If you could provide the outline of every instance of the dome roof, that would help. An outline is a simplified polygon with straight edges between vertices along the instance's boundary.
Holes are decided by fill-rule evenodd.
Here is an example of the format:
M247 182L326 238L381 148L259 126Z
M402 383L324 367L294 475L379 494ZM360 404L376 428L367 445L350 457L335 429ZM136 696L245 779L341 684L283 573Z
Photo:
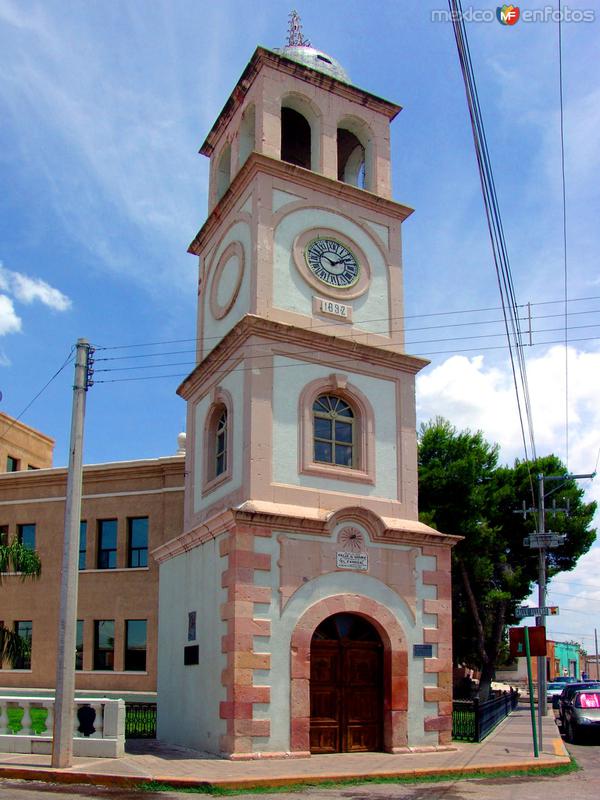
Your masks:
M274 51L280 55L302 64L317 71L321 72L346 83L350 83L350 78L339 62L327 54L310 46L291 46L289 45L282 48L278 48Z

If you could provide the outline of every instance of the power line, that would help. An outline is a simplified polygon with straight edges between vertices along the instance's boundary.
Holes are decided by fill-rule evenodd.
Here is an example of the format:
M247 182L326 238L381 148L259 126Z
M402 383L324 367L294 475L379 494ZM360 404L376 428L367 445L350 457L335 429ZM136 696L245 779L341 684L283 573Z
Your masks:
M74 346L72 347L65 361L45 384L14 419L0 434L0 438L3 438L22 417L33 404L43 393L62 371L73 359Z
M566 194L565 161L564 130L563 76L562 51L562 19L561 0L558 0L558 49L559 83L560 129L561 161L562 201L563 252L564 264L563 268L564 286L564 303L565 381L565 449L566 455L565 462L568 470L569 454L569 364L568 341L568 272L567 249L567 217Z
M505 326L519 418L526 462L529 463L528 449L523 414L526 418L532 457L536 458L532 413L523 348L523 343L518 317L516 298L501 215L498 202L483 120L460 0L449 0L453 27L466 94L489 233L501 302L505 318ZM533 479L529 473L530 487L533 501Z
M503 337L504 333L478 334L470 336L456 337L444 337L436 339L416 340L406 343L406 345L425 344L432 344L440 342L464 341L497 338ZM120 367L107 367L94 370L94 374L108 372L156 368L171 366L195 366L197 361L189 362L170 362L161 364L139 365L131 365ZM160 358L172 355L185 355L194 353L193 349L192 350L168 351L164 353L149 353L127 356L99 359L95 362L105 361L104 362L130 359L149 358ZM545 328L531 333L541 334L562 331L562 328ZM591 324L571 327L571 330L600 327L600 322ZM268 353L260 352L255 354L245 356L245 360L264 358ZM314 353L314 348L307 350L294 352L294 357ZM262 347L267 348L271 346L270 342L254 344L254 348ZM388 347L395 347L396 343L380 344L381 349ZM473 348L485 350L489 348ZM448 352L461 352L457 350Z
M361 324L367 323L401 321L439 317L481 313L495 311L502 311L501 307L493 306L470 309L461 309L439 312L431 312L420 314L367 318L360 320ZM95 345L96 352L107 350L118 350L174 344L181 344L201 341L201 337L151 341L147 341L127 344L123 343L114 345ZM349 323L332 319L331 321L311 326L311 330L317 330L321 328L346 327ZM600 295L586 297L570 298L568 303L586 302L600 300ZM531 307L561 304L565 301L561 300L554 300L531 302ZM207 342L221 340L224 336L206 336L202 341ZM485 321L477 321L473 323L461 323L459 324L485 324ZM451 327L460 323L450 323L441 327ZM529 304L522 304L517 307L524 310ZM576 313L594 313L597 309L591 311L575 312ZM556 316L564 316L562 312ZM524 316L520 321L526 321ZM102 360L96 357L96 361ZM504 322L504 319L498 321Z
M496 350L505 350L508 345L500 345L496 346L467 348L459 350L453 349L419 353L414 355L421 357L436 355L457 355L462 353L491 351ZM160 379L165 378L185 378L189 373L170 374L137 377L94 380L94 385L106 383ZM249 366L247 367L236 367L232 369L226 369L214 372L213 375L224 375L252 370L257 367ZM294 367L306 367L302 362L296 364L274 365L264 365L263 368L271 370ZM527 345L533 347L557 344L562 344L562 339ZM571 339L571 343L600 340L600 337L583 337L575 339ZM290 359L303 355L311 355L315 350L301 351L288 355ZM265 353L254 356L245 356L246 360L253 358L265 358ZM177 366L173 364L165 364L163 365L154 365L155 368ZM185 362L190 366L197 367L197 362ZM105 370L110 373L120 368ZM96 369L95 374L101 371ZM339 362L341 367L344 362ZM132 370L138 367L131 367Z
M138 353L104 357L95 359L95 363L118 361L147 358L161 358L174 355L195 354L195 349L160 351L148 353ZM419 331L427 331L446 330L452 328L479 327L501 323L503 320L494 319L490 320L484 320L407 328L404 332L408 334ZM417 340L409 340L404 343L405 347L410 345L443 341L459 341L467 339L477 339L503 336L505 334L487 334L481 333L466 337L455 337L447 336L435 339ZM355 331L349 334L340 334L335 337L341 340L347 339L358 341L362 335L366 337L372 334L385 335L388 331ZM540 320L563 318L563 313L558 314L543 314L529 318L530 325ZM563 328L540 328L536 330L531 328L530 335L554 332ZM572 317L600 313L600 309L594 309L571 313ZM576 326L571 326L569 330L597 327L600 322ZM254 348L263 348L267 349L272 345L268 342L254 344ZM380 347L396 346L396 343L384 344ZM528 320L524 316L521 321Z

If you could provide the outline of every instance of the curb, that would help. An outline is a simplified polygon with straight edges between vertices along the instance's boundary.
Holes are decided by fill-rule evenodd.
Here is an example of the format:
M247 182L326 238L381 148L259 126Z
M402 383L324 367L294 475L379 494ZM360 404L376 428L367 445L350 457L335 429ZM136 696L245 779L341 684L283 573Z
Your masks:
M344 783L350 781L411 778L418 779L448 775L450 779L454 776L468 777L470 775L483 776L487 773L510 772L527 772L533 769L562 766L572 763L568 755L560 758L520 761L498 764L483 764L475 766L398 770L369 773L338 773L282 777L264 777L215 780L208 781L195 778L186 778L164 775L149 776L144 774L139 776L67 771L44 768L26 767L0 767L0 779L11 779L71 784L86 784L128 788L134 788L145 782L154 782L167 784L175 788L202 788L208 790L212 788L233 789L249 789L257 787L278 787L329 782Z

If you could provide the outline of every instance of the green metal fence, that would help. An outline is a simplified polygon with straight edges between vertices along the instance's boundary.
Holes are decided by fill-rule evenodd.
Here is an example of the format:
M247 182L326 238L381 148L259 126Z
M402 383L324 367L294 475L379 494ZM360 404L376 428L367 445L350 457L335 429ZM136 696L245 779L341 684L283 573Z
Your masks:
M480 742L504 719L517 707L519 693L510 691L502 694L487 701L482 702L477 699L471 700L453 700L452 731L452 739L469 742Z
M157 716L156 703L136 703L126 702L125 735L125 739L156 738L156 722Z

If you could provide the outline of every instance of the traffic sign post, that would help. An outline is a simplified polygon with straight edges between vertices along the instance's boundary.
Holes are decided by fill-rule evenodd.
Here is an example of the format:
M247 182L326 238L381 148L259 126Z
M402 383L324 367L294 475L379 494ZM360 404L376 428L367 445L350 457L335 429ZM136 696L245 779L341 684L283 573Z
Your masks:
M523 635L526 654L528 681L530 701L530 709L532 724L532 732L534 751L534 757L538 759L539 755L538 741L536 727L536 718L534 706L534 694L531 665L531 659L529 635L529 628L525 626ZM539 697L538 699L538 706L541 701ZM541 733L541 726L540 728L540 735Z

